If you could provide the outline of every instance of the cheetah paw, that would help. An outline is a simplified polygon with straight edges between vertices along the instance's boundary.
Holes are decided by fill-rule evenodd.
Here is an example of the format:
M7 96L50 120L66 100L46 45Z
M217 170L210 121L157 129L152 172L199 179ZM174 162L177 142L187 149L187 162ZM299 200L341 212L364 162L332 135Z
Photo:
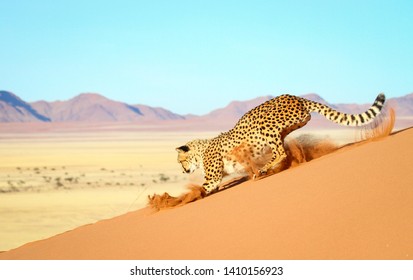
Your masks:
M253 180L257 180L261 178L260 177L267 174L267 172L262 170L259 170L256 174L255 172L252 178Z
M267 171L265 170L259 170L258 174L259 172L259 176L262 176L267 174Z

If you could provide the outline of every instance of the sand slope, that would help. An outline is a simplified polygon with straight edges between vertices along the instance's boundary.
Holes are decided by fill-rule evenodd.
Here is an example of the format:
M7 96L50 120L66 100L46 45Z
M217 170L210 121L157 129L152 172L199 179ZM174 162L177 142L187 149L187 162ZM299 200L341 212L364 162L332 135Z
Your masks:
M0 254L0 259L413 259L413 170L411 162L413 155L413 128L383 139L345 148L324 157L255 182L249 181L196 202L178 208L156 212L147 208L112 219L81 227L48 239L27 244L14 250Z

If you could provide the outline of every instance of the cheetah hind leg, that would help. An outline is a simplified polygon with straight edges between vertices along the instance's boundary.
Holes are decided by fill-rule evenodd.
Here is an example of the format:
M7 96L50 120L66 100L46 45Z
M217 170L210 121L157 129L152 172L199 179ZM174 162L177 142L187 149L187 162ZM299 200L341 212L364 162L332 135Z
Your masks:
M271 170L277 167L276 171L275 169L275 174L276 173L282 170L284 166L282 163L286 160L287 156L283 147L282 142L277 144L279 145L270 145L272 150L273 155L270 161L265 164L258 172L259 177L265 176L269 170ZM257 179L256 178L255 174L253 179Z

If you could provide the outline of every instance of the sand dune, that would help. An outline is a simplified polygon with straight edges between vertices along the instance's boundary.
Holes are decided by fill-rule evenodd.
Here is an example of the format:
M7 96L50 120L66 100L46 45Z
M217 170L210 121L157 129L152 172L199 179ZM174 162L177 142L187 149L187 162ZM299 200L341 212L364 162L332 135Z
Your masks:
M331 154L258 181L248 181L198 201L176 208L157 212L149 207L111 219L84 226L48 239L27 244L19 248L0 254L0 259L413 259L413 174L411 165L413 128L379 140L346 147Z

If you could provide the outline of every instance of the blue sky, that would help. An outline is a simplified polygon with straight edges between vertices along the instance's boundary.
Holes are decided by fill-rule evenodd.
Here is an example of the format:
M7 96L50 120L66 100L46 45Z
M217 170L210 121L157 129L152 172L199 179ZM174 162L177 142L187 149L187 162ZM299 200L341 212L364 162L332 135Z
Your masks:
M11 91L29 102L43 99L48 101L65 100L84 92L96 92L113 99L129 103L164 107L181 114L190 113L201 114L223 106L233 100L244 100L266 95L318 93L330 102L372 102L379 92L385 92L388 97L400 96L413 92L413 1L244 1L122 1L56 1L4 1L0 1L0 89Z

